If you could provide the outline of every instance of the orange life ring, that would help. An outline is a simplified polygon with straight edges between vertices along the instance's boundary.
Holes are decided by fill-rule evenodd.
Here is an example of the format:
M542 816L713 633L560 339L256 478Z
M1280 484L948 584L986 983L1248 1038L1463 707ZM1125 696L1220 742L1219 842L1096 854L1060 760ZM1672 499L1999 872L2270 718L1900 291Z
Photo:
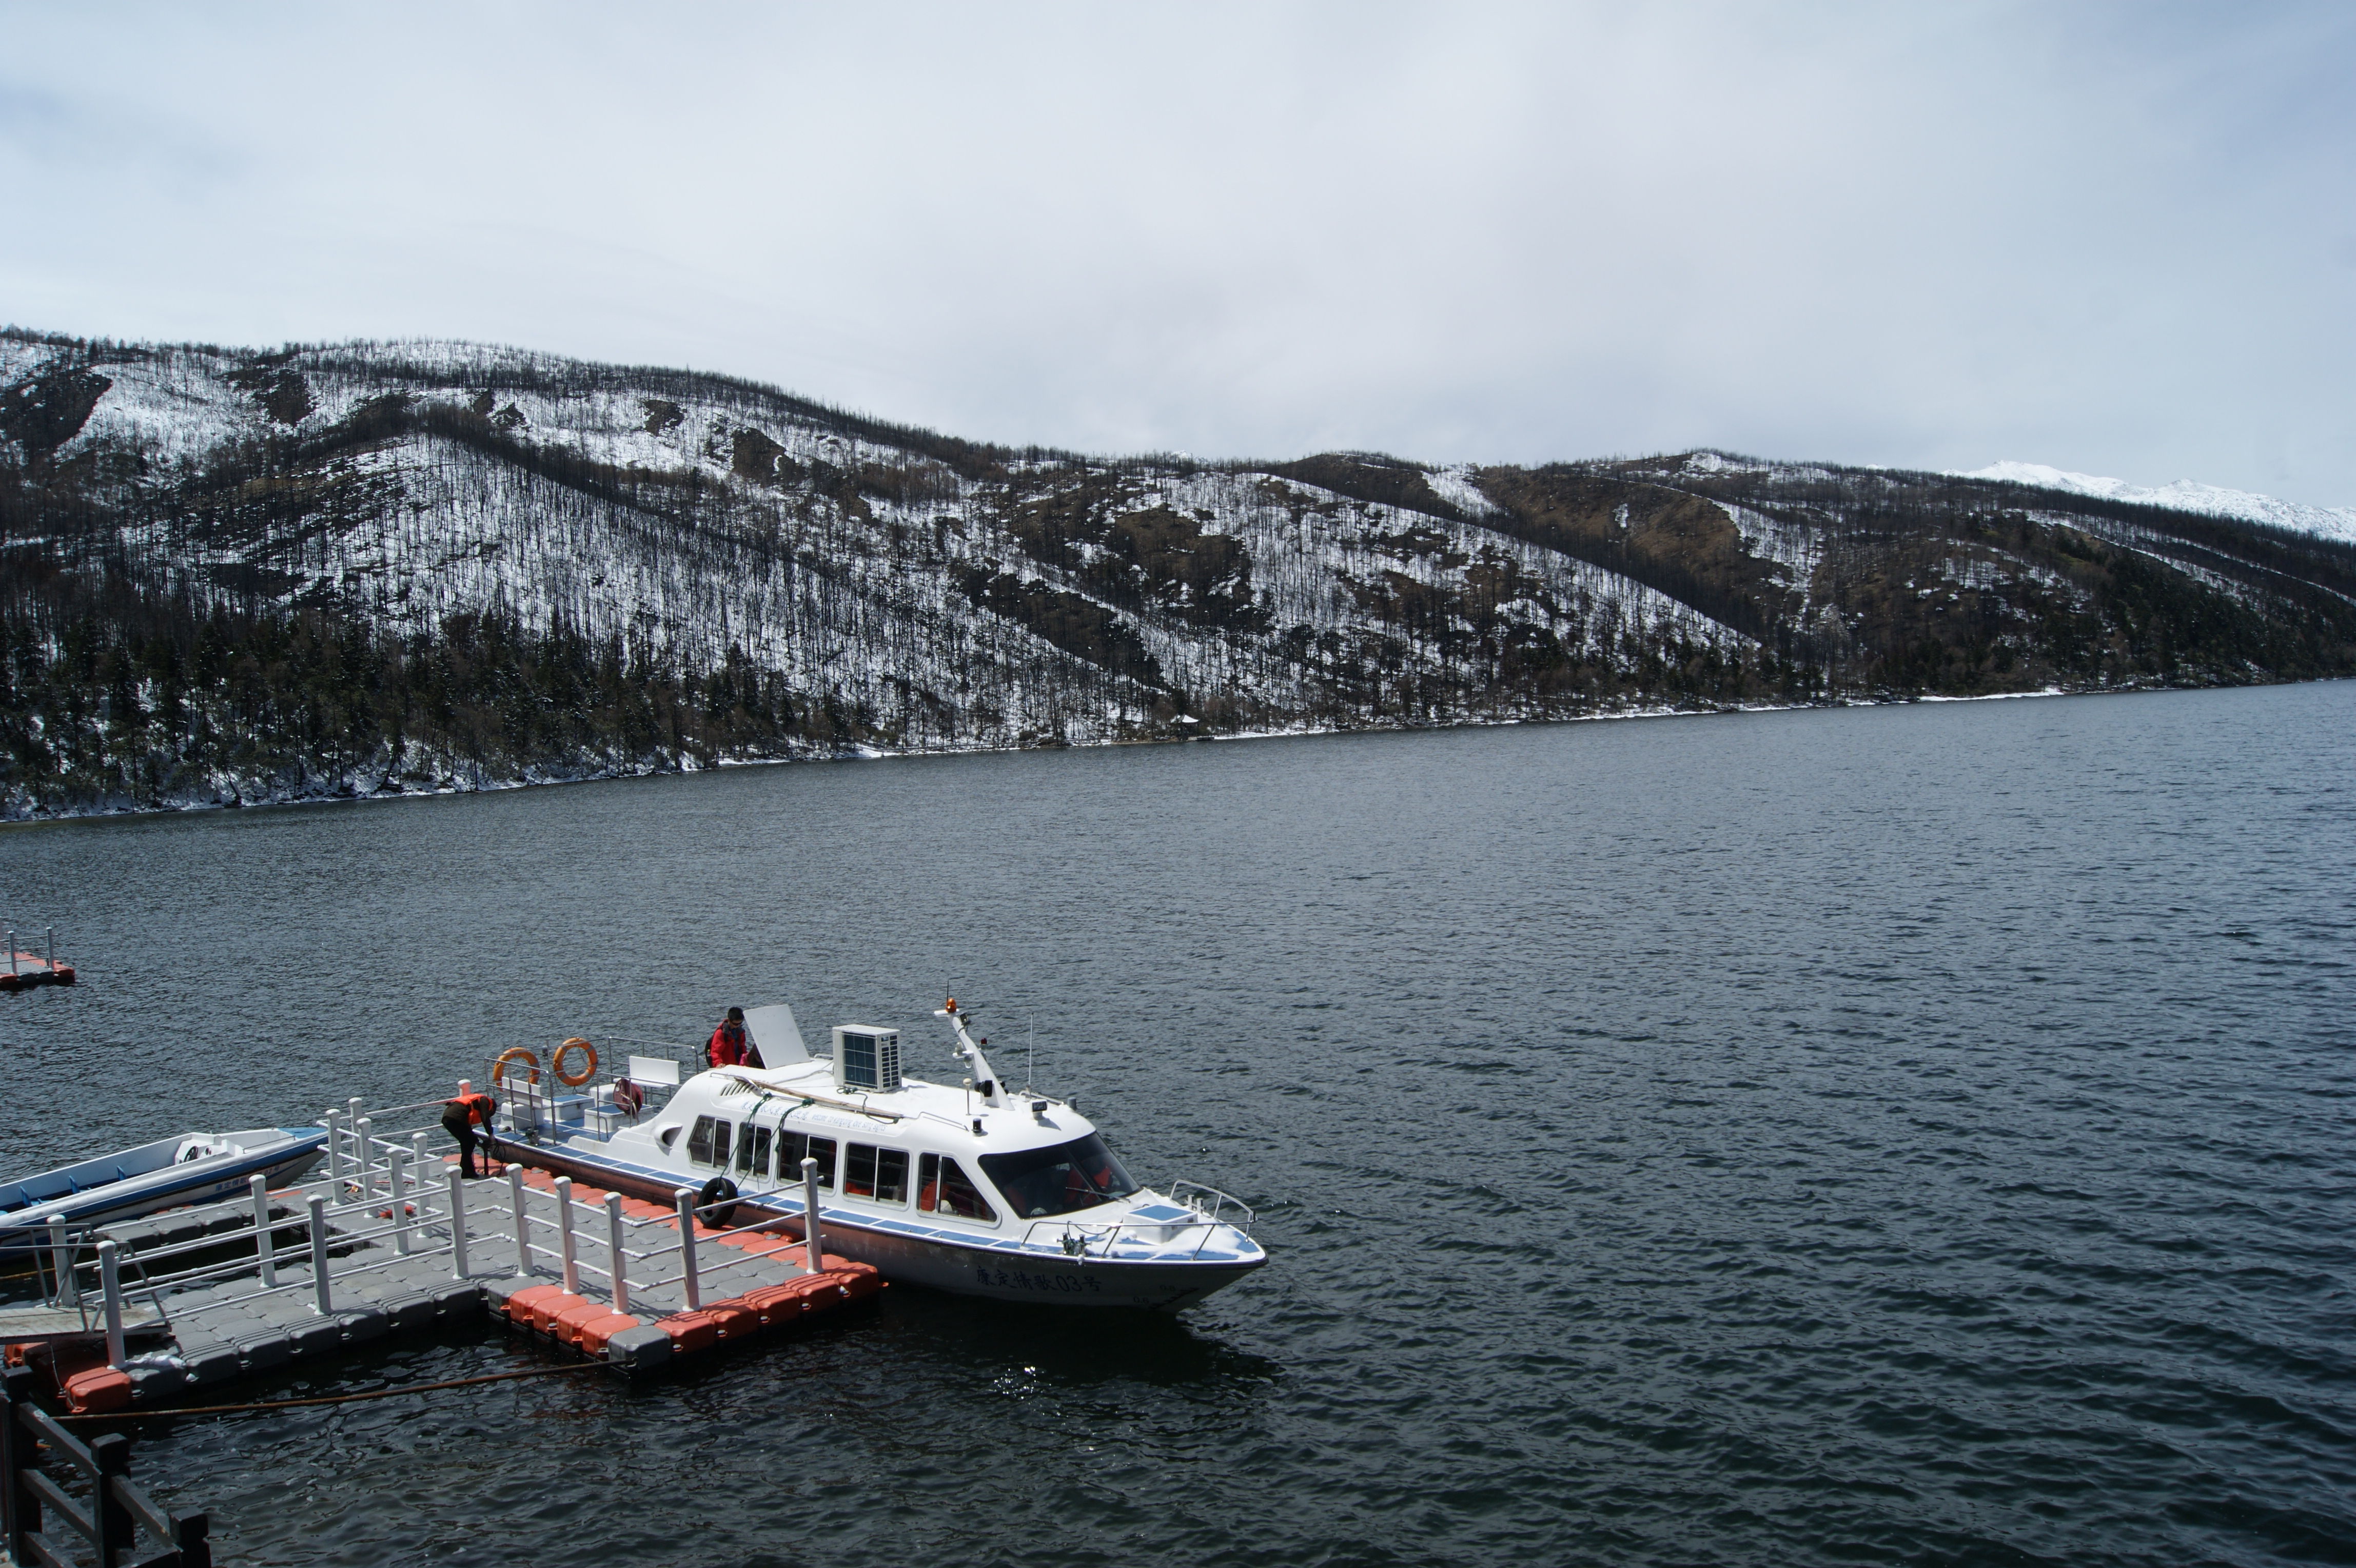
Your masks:
M567 1087L576 1087L594 1078L598 1063L598 1057L594 1046L585 1038L575 1036L566 1039L558 1046L552 1056L550 1067L556 1079ZM586 1054L588 1064L576 1074L566 1072L564 1066L567 1053L577 1049Z
M497 1058L492 1069L491 1079L494 1088L504 1088L505 1070L509 1064L519 1060L530 1069L529 1083L536 1087L541 1079L539 1062L535 1054L523 1047L519 1047L507 1049Z

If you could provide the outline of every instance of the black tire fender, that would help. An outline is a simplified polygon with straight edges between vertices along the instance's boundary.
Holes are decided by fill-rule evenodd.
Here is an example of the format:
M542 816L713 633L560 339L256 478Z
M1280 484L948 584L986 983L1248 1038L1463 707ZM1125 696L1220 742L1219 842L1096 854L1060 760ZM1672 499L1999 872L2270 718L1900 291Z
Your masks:
M724 1176L712 1176L700 1189L698 1204L699 1218L702 1223L713 1229L723 1230L730 1228L735 1213L738 1190L733 1181Z

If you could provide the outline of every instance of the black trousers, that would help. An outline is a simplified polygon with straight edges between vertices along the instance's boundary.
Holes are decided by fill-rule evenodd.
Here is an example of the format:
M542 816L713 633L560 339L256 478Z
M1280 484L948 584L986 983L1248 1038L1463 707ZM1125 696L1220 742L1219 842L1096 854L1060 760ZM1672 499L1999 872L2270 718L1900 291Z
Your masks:
M443 1126L456 1141L459 1146L461 1171L466 1177L473 1178L480 1176L476 1158L476 1149L478 1143L487 1144L488 1138L477 1129L463 1108L453 1107L446 1110L442 1120Z

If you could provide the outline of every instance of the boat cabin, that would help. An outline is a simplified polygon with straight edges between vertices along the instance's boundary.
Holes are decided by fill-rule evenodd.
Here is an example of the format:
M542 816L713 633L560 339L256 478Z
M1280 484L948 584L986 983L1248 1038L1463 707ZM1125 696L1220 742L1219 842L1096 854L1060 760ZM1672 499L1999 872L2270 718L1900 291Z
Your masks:
M846 1199L853 1211L926 1217L970 1229L1051 1219L1117 1203L1141 1190L1096 1131L1066 1100L1004 1091L958 1016L948 1010L974 1077L955 1087L905 1076L900 1030L879 1025L841 1025L830 1030L828 1055L813 1057L786 1006L747 1009L746 1026L766 1067L714 1069L688 1078L669 1102L613 1133L613 1146L642 1145L648 1161L698 1189L722 1176L742 1196L800 1192L807 1158L829 1208Z

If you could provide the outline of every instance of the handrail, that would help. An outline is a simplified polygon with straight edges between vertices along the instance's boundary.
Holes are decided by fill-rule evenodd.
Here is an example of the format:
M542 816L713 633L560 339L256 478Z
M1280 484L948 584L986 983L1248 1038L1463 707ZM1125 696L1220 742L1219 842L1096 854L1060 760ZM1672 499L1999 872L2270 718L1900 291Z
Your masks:
M1203 1214L1213 1222L1228 1224L1248 1236L1250 1226L1256 1222L1256 1209L1222 1190L1199 1182L1178 1180L1172 1183L1166 1192L1173 1200ZM1241 1211L1243 1218L1241 1223L1222 1218L1229 1207ZM1188 1193L1195 1194L1211 1201L1208 1207Z
M437 1108L448 1104L448 1097L397 1106L369 1109L365 1114L373 1119L410 1111Z
M1166 1190L1171 1199L1187 1210L1190 1217L1168 1219L1137 1219L1132 1209L1125 1219L1087 1219L1086 1208L1034 1220L1026 1229L1019 1243L1029 1248L1044 1245L1034 1239L1043 1227L1057 1230L1055 1241L1066 1254L1077 1257L1108 1257L1128 1232L1151 1230L1174 1233L1166 1240L1155 1238L1155 1244L1165 1247L1198 1227L1205 1232L1189 1256L1197 1258L1222 1225L1246 1237L1257 1216L1251 1207L1227 1194L1199 1183L1179 1180ZM1242 1212L1242 1223L1225 1216L1229 1207ZM1091 1252L1088 1242L1101 1238L1102 1250ZM1209 1199L1208 1207L1189 1193Z
M316 1290L317 1281L308 1278L188 1306L173 1314L179 1318L190 1318L213 1310L295 1290ZM455 1251L455 1241L445 1238L441 1243L427 1246L423 1251L393 1254L357 1262L340 1271L329 1269L329 1282L439 1253ZM348 1234L342 1240L365 1241L395 1233L400 1228L390 1224L380 1231Z
M165 1290L184 1291L191 1286L236 1276L252 1270L255 1266L252 1260L233 1260L224 1263L149 1280L143 1275L142 1287L151 1292ZM348 1254L353 1249L380 1239L406 1231L412 1235L446 1227L403 1226L396 1221L376 1230L341 1232L331 1244ZM449 1249L451 1244L446 1237L442 1242L426 1246L422 1252L396 1253L390 1258L355 1265L343 1273L349 1273L408 1258L431 1255ZM289 1288L307 1288L312 1282L305 1280L294 1286L273 1286L255 1294L263 1294ZM209 1309L220 1303L206 1303L187 1310L191 1314Z
M468 1273L463 1188L456 1174L434 1158L392 1191L377 1190L373 1169L325 1176L279 1192L303 1195L308 1216L298 1221L267 1206L257 1216L251 1200L212 1206L242 1213L245 1222L145 1253L102 1241L98 1266L109 1335L109 1362L120 1366L124 1358L119 1326L123 1300L135 1294L153 1301L169 1320L184 1320L277 1294L314 1291L320 1313L329 1312L336 1281L422 1257L449 1256L462 1279ZM744 1199L694 1205L689 1189L678 1189L679 1211L647 1219L624 1216L609 1193L605 1208L572 1197L569 1182L556 1198L607 1219L605 1266L579 1257L577 1215L535 1213L528 1197L514 1207L519 1272L532 1273L541 1258L563 1263L569 1289L581 1271L608 1281L618 1302L626 1289L684 1283L692 1306L705 1266L696 1262L696 1244L775 1230L799 1222L809 1235L807 1214L777 1211L742 1225L710 1230L710 1216ZM277 1267L297 1277L273 1276L261 1242L297 1225L309 1232L308 1257L281 1252ZM255 1251L199 1267L154 1273L157 1263L250 1240ZM391 1171L422 1151L423 1141L363 1136L351 1134L363 1150L380 1144L391 1187ZM394 1206L386 1222L337 1230L329 1241L327 1218L381 1213L384 1205ZM626 1243L651 1227L678 1231L681 1219L694 1220L667 1247L633 1247ZM230 1288L209 1300L189 1302L187 1293L243 1278L259 1288ZM79 1238L66 1266L70 1277L89 1265L79 1257L91 1240ZM86 1331L94 1319L97 1300L76 1297ZM562 1246L541 1246L532 1227L557 1230ZM448 1192L438 1204L431 1171L445 1176ZM779 1207L800 1197L781 1191L764 1197ZM633 1263L650 1266L646 1278L629 1279ZM519 1166L508 1166L509 1180L520 1188ZM660 1266L674 1252L680 1261L674 1269ZM391 1237L396 1249L377 1247ZM125 1265L137 1278L123 1280Z
M1167 1240L1154 1238L1151 1244L1165 1248L1187 1231L1201 1230L1204 1233L1187 1257L1196 1259L1224 1222L1205 1218L1175 1220L1136 1220L1082 1222L1066 1215L1033 1220L1018 1244L1045 1251L1045 1246L1033 1239L1041 1227L1062 1226L1057 1240L1060 1251L1066 1256L1118 1261L1113 1254L1127 1231L1176 1231L1179 1235ZM1101 1249L1090 1251L1088 1242L1102 1240Z
M251 1198L244 1200L246 1224L243 1228L230 1227L152 1251L125 1252L126 1261L135 1258L142 1265L189 1253L206 1251L239 1243L255 1235L260 1228L252 1223ZM348 1215L391 1202L391 1194L377 1191L329 1203L325 1211L330 1218ZM403 1200L415 1209L414 1220L421 1223L438 1219L440 1210L420 1198L431 1189L421 1183L403 1192ZM300 1227L304 1222L300 1216L291 1213L282 1218L274 1213L270 1228L273 1232ZM95 1259L78 1259L69 1266L77 1269L97 1267ZM303 1191L298 1188L281 1189L281 1193Z

